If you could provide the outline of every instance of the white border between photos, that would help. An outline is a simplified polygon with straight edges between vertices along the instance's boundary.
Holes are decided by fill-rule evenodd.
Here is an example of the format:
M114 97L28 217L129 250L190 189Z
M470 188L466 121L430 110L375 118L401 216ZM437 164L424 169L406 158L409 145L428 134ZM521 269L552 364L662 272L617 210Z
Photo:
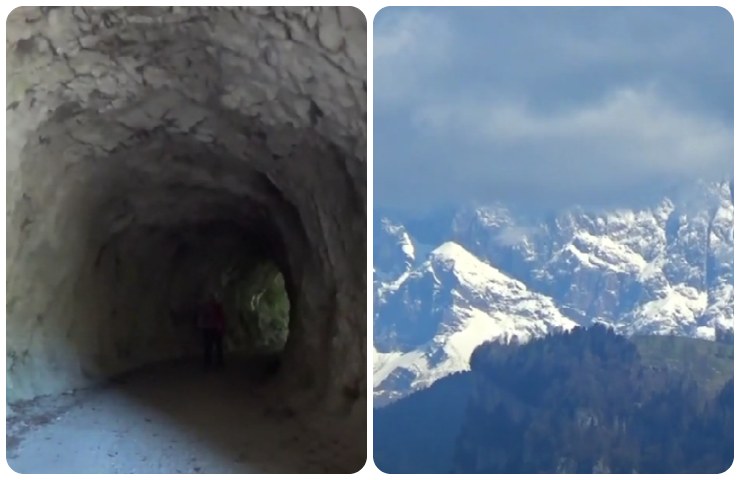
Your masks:
M372 350L372 269L373 263L372 252L373 224L372 220L373 206L373 66L373 21L377 12L387 6L450 6L451 2L428 1L424 2L413 1L403 2L373 2L366 0L358 0L353 2L281 2L277 5L305 6L322 5L343 5L354 6L362 10L367 20L368 44L367 81L367 143L368 147L367 158L368 178L367 200L368 204L367 229L367 332L367 389L368 395L367 428L368 436L366 465L357 473L350 476L357 478L376 478L388 475L377 469L373 461L372 451L373 439L372 416L372 358L368 355ZM519 3L494 1L467 1L462 5L469 6L637 6L635 2L603 1L573 1L564 3L555 1L523 2ZM670 2L662 1L649 2L649 6L710 6L721 6L730 12L734 18L739 10L727 0L715 3L705 2L691 2L683 0ZM137 5L136 3L122 2L113 3L103 2L80 2L75 5ZM2 462L2 477L18 475L6 463ZM12 10L21 5L3 4L3 15L5 19ZM722 475L728 478L734 477L738 472L738 467L733 463L732 467ZM3 233L2 240L5 248L6 237L5 233L6 219L3 219L2 228ZM97 474L86 478L114 477L114 474ZM738 50L738 42L736 34L734 40L734 53ZM235 2L223 2L218 5L243 5ZM5 172L2 178L3 190L7 185ZM167 478L176 474L156 475L156 478ZM5 53L3 53L2 69L5 73ZM170 3L156 2L155 5L166 6ZM274 478L299 476L284 474ZM2 294L3 302L5 302L6 291L4 287ZM738 80L735 74L734 83L737 91ZM735 252L735 269L737 269L737 250ZM668 475L653 475L650 477L668 477ZM45 476L38 474L29 476L29 478ZM185 5L200 5L188 1ZM3 403L5 403L5 388L3 388ZM1 442L5 452L5 437ZM155 477L155 474L143 474L143 476ZM621 475L609 475L610 480ZM1 261L4 271L6 258ZM5 355L1 361L5 369ZM407 475L420 478L425 475ZM6 313L3 308L3 325ZM734 424L737 428L738 421L736 416ZM596 474L591 477L608 477ZM737 53L735 53L735 65L737 65ZM737 100L735 100L735 112L737 112ZM4 140L6 129L2 128ZM735 442L735 452L737 455L737 442ZM541 476L558 477L555 475L541 475ZM443 475L444 479L454 475ZM2 201L5 207L6 195ZM320 475L300 475L308 477ZM632 478L632 474L622 476ZM6 121L3 117L3 128ZM3 160L6 153L3 149ZM6 379L3 375L3 386ZM4 31L7 24L3 23ZM526 477L535 475L522 475Z

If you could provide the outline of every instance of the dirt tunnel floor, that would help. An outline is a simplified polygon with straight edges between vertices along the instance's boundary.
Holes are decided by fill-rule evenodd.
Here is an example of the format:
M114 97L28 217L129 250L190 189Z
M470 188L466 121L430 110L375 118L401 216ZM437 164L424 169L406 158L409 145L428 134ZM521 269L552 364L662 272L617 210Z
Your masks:
M362 467L366 456L365 433L325 414L296 411L283 400L290 398L278 382L264 380L265 360L231 359L222 371L204 373L200 361L192 360L153 365L120 377L103 386L51 397L45 397L12 407L14 414L7 422L7 458L10 466L19 473L352 473Z

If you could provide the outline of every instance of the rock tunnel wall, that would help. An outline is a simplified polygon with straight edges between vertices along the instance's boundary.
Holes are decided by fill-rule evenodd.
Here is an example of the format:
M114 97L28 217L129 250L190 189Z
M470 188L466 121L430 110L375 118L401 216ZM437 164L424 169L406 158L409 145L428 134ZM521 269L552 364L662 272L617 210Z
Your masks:
M359 9L339 7L212 7L20 7L7 20L7 385L9 401L71 389L144 363L179 356L191 349L172 313L182 311L231 262L241 262L246 269L255 255L271 259L283 272L292 310L283 373L334 406L365 400L366 352L366 21Z

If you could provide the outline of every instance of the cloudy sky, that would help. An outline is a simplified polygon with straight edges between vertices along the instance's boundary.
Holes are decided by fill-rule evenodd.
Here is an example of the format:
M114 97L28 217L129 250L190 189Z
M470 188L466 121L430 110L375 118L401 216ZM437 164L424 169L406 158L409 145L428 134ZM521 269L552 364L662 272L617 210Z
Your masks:
M639 204L696 178L729 179L732 175L733 82L732 19L725 10L718 8L385 8L374 21L374 186L376 206L423 213L435 207L501 200L536 212L578 203L592 207Z

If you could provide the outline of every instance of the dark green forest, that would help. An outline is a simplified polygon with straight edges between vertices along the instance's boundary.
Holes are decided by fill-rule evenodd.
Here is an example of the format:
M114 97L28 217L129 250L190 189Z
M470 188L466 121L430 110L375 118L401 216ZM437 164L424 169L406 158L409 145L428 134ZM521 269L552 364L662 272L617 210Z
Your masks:
M675 337L622 337L601 324L541 338L522 345L490 343L478 347L471 357L471 371L441 380L430 387L375 412L375 458L377 466L386 472L527 473L706 473L726 471L733 459L733 347L725 343Z

